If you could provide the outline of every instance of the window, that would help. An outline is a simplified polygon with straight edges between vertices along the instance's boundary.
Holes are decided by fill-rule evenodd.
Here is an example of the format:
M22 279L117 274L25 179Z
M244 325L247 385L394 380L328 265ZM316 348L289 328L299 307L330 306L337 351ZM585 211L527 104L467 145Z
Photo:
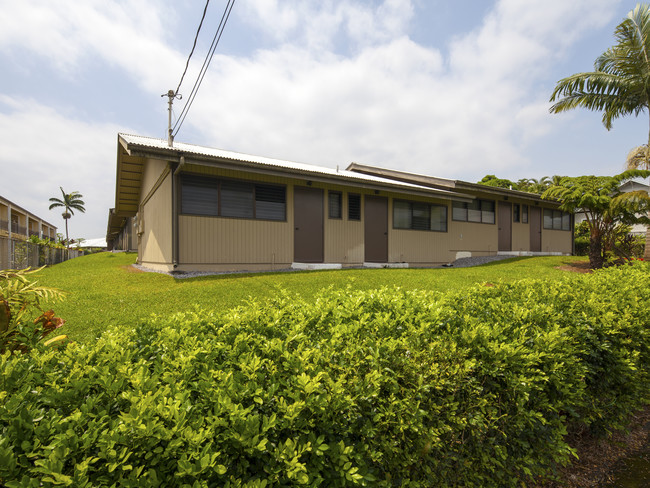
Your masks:
M398 200L394 200L393 205L393 228L398 229L423 230L432 231L447 232L447 206L435 205L419 202L413 202Z
M495 224L495 202L491 200L483 200L477 199L470 202L452 202L452 219L456 221L460 221Z
M544 209L543 225L544 229L571 231L571 215L570 213L559 211L561 210Z
M435 231L443 232L447 232L447 206L430 205L431 212L430 225L430 230Z
M279 220L284 221L286 217L286 187L277 185L258 184L237 180L222 180L211 177L185 174L181 176L181 214L229 217L249 219Z
M254 218L254 196L253 185L249 183L237 181L221 181L221 216L227 217L250 218Z
M481 222L481 205L480 200L474 200L468 204L468 221L473 222Z
M467 204L462 202L452 202L452 219L456 221L468 221L468 211Z
M184 175L182 178L181 213L185 214L202 215L218 215L218 181L211 178L189 175Z
M255 216L257 219L276 220L285 220L286 198L285 188L280 186L260 184L255 184Z
M361 195L357 194L348 194L348 220L361 220Z
M495 202L488 200L481 200L481 222L486 223L495 224Z
M393 206L394 213L393 216L393 224L394 228L401 229L410 229L412 224L412 218L410 204L409 202L403 201L395 200Z
M330 219L342 219L342 193L337 191L328 191L328 214Z
M522 205L521 220L522 223L528 223L528 205Z
M562 230L571 230L571 214L566 212L562 212Z
M513 222L520 222L521 220L521 208L520 204L513 204Z
M430 230L430 205L422 203L416 203L414 202L410 204L412 217L411 220L411 229L418 230Z

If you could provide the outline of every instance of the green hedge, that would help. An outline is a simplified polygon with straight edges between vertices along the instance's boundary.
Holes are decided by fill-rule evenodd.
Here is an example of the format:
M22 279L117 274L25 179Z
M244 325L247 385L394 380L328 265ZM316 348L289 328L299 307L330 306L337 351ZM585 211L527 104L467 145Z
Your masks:
M587 427L599 431L622 427L630 413L649 401L650 383L650 267L640 264L554 281L525 281L476 287L462 293L405 292L401 289L326 291L312 303L278 292L278 298L222 313L201 311L153 319L135 327L110 329L94 344L71 344L62 351L40 348L25 356L4 354L0 360L0 483L9 486L227 486L234 487L297 486L514 487L537 475L550 475L573 454L565 439L566 429Z

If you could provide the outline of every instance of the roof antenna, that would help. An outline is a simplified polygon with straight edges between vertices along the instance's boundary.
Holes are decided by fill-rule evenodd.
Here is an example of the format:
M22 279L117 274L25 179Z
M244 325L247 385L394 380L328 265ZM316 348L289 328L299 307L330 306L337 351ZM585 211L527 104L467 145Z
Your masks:
M169 90L166 94L162 94L161 97L167 96L169 98L168 105L168 146L173 148L173 140L174 136L173 136L171 123L172 119L172 106L174 98L182 99L182 94L176 94L173 90Z

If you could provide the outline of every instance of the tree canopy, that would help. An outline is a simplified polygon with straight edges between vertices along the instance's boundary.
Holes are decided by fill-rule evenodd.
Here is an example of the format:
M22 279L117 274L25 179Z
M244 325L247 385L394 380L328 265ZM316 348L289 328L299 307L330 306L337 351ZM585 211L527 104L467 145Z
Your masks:
M62 194L62 199L54 197L49 199L51 203L49 207L50 211L55 208L63 207L65 211L61 214L65 221L66 227L66 242L69 248L68 221L74 213L74 209L84 214L85 210L85 203L82 199L83 195L76 191L66 194L61 186L60 190Z
M618 226L637 223L650 224L648 213L650 209L650 198L646 192L642 191L624 193L619 190L620 185L627 181L638 178L645 178L650 176L650 171L644 170L629 170L615 176L596 176L564 177L551 186L542 194L542 198L560 201L560 209L570 212L582 212L589 226L590 232L590 264L592 268L601 268L605 261L607 252L615 251L612 238Z

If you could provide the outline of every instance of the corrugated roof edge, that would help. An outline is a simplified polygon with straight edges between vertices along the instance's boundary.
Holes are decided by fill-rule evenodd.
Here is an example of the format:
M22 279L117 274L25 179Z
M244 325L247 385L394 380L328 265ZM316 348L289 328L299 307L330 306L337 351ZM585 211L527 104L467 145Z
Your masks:
M396 180L375 175L371 175L345 170L340 170L314 165L258 156L179 142L174 142L173 146L169 146L167 140L150 137L119 133L118 137L123 141L124 148L131 154L138 148L153 150L160 155L173 153L179 157L188 153L203 156L209 159L215 158L260 166L282 168L305 174L324 175L331 177L368 183L391 187L420 191L450 198L456 198L467 199L466 195L440 188L434 188L407 182L401 182Z

